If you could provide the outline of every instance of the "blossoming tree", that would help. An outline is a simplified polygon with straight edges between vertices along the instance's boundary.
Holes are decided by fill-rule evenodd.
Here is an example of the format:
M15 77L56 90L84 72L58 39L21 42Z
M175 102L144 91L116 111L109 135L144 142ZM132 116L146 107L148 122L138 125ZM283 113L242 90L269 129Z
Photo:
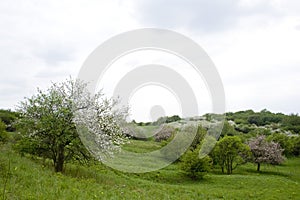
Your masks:
M24 153L29 153L46 158L52 159L55 171L59 172L63 171L65 161L73 160L86 161L94 157L100 160L106 155L111 155L125 140L122 129L118 122L118 119L123 119L126 112L120 109L115 109L117 102L111 99L104 98L102 93L91 94L87 88L87 84L81 81L69 79L64 82L58 83L54 83L47 91L38 90L37 94L21 102L18 111L22 114L18 124L19 130L22 137L18 145L19 149Z

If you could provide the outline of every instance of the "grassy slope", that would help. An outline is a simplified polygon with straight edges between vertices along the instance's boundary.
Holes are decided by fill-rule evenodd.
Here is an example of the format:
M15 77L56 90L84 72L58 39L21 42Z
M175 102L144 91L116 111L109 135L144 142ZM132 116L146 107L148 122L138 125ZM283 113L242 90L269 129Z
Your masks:
M112 199L247 199L251 198L256 199L300 199L300 158L289 160L281 166L262 166L262 173L255 173L255 165L249 164L241 167L235 171L233 175L222 175L217 172L208 174L203 180L197 181L192 181L184 177L177 165L172 165L159 171L143 174L125 174L108 169L104 166L99 165L95 166L85 167L74 165L68 165L65 174L56 174L52 172L51 168L42 165L42 161L35 160L25 157L21 157L10 150L9 146L2 146L0 150L0 200L3 196L8 199ZM142 148L142 142L133 142L129 148L133 149L135 144ZM3 191L5 180L7 180L7 184L5 194ZM145 146L150 150L149 143L145 142ZM8 163L10 163L10 168L8 171ZM156 148L155 143L153 148Z

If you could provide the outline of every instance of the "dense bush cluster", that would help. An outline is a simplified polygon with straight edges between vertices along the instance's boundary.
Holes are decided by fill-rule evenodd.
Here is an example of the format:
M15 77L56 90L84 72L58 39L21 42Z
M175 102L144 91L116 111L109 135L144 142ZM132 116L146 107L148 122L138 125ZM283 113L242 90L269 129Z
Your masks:
M297 114L285 115L281 113L273 113L265 109L259 112L255 112L252 110L241 111L233 113L232 112L226 113L226 116L227 120L231 120L235 122L237 124L252 124L258 126L264 126L269 125L280 124L280 126L283 130L287 130L292 132L296 134L300 134L300 116Z
M2 121L6 126L5 130L11 132L16 130L14 126L14 124L15 120L19 117L19 113L18 112L14 112L10 110L6 110L0 109L0 121Z

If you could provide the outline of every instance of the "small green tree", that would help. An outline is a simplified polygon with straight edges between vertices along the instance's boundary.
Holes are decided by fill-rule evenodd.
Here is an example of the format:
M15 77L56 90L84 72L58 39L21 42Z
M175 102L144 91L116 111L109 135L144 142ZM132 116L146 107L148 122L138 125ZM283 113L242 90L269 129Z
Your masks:
M213 152L214 162L216 162L221 167L222 171L224 174L226 169L227 174L232 174L233 170L239 165L245 163L246 159L250 154L250 151L248 146L242 143L242 141L239 137L235 136L226 136L219 141L218 141L216 146L215 147Z
M197 148L188 150L181 158L180 161L181 161L180 164L181 168L187 176L195 180L203 178L211 168L212 166L212 159L208 156L206 156L202 158L199 157L199 153L200 151L201 145L198 145Z

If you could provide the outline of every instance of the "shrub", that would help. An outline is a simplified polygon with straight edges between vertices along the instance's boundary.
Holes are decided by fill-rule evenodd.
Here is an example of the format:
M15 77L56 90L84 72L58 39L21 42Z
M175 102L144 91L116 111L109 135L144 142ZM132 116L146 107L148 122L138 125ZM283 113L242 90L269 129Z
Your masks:
M250 151L248 146L242 143L242 141L239 137L235 136L226 136L219 141L218 141L216 146L215 147L213 152L214 162L218 164L221 168L223 173L224 173L226 168L227 175L228 174L232 174L232 172L237 166L246 162L247 158L250 154Z
M292 137L293 149L292 153L293 153L294 156L300 156L300 136L294 136L296 137Z
M163 140L167 140L173 136L174 136L175 132L175 129L173 127L164 125L154 136L156 142L159 142Z
M197 132L192 143L190 147L192 150L197 148L198 145L202 142L205 137L207 133L206 129L204 128L200 125L198 125L197 130Z
M291 138L291 137L287 136L289 135L278 133L274 133L267 138L268 141L272 141L280 144L280 147L284 150L283 153L285 156L289 156L293 154L293 144Z
M199 144L197 148L193 150L189 150L181 157L180 162L181 160L180 166L181 168L187 176L195 180L196 179L200 179L204 177L211 168L212 166L212 159L208 156L201 158L199 156L200 146Z
M6 110L0 109L0 121L4 122L5 125L6 123L6 131L12 132L15 131L15 126L14 128L13 124L19 115L19 113L11 111L12 110Z
M6 131L6 127L5 123L0 120L0 142L6 142L8 139L8 135Z

